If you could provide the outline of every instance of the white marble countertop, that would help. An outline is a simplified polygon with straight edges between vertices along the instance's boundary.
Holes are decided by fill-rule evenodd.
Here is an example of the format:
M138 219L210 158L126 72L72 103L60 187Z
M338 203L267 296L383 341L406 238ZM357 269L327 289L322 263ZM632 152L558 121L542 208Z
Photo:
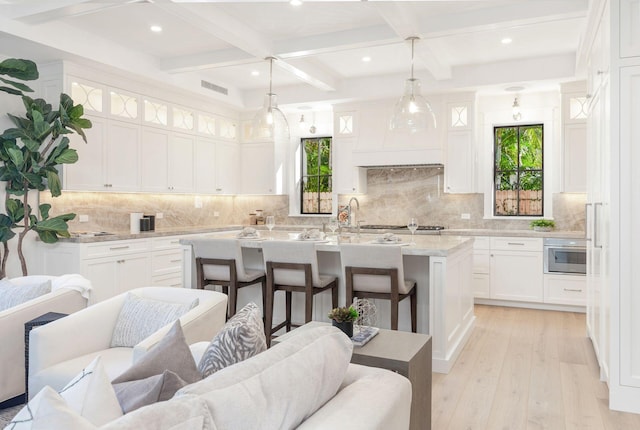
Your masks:
M166 229L159 229L155 231L132 234L128 232L111 232L107 235L82 235L72 234L72 238L61 238L60 241L76 243L89 243L119 240L142 239L169 236L176 236L231 231L236 231L244 227L240 225L226 225L222 226L181 227ZM520 237L531 237L582 238L586 237L584 231L562 231L556 230L549 232L538 232L531 230L476 229L446 229L438 231L417 231L415 237L485 236ZM403 237L410 235L409 230L373 230L361 229L361 235L374 237L385 232L391 232ZM283 231L300 231L306 228L313 228L318 226L292 225L276 226L274 232ZM266 226L252 226L262 231L267 234Z
M317 251L339 252L339 243L357 243L365 245L386 246L401 246L403 255L434 256L441 256L445 257L458 251L472 246L473 238L463 236L415 235L413 242L409 236L401 235L399 244L378 244L374 241L382 235L378 234L352 234L340 236L328 234L327 239L315 242ZM242 239L242 246L248 248L260 248L263 241L268 240L297 240L298 232L278 231L270 232L261 230L259 239ZM237 232L231 232L227 234L210 235L204 234L200 238L237 238ZM185 238L179 241L183 244L191 244L191 238Z

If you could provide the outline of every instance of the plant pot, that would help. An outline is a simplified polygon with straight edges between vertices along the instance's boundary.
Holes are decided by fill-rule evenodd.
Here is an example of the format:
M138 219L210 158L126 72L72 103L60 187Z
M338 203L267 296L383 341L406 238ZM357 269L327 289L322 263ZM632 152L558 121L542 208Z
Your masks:
M343 322L338 322L334 320L332 320L332 324L333 326L338 328L342 331L350 338L353 336L353 321Z
M553 227L552 227L534 226L533 229L534 231L543 232L549 232L553 230Z

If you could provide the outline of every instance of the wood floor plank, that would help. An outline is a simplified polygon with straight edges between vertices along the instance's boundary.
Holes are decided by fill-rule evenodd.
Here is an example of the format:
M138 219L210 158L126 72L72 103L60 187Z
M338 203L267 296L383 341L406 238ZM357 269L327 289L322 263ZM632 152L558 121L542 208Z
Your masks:
M492 325L492 329L488 332L483 343L477 353L477 359L472 370L472 374L468 379L448 428L453 429L485 429L494 400L497 386L502 370L503 363L508 347L508 340L513 329L518 311L514 308L503 308L499 313L501 318L498 324Z
M534 341L536 340L535 332L526 329L534 315L528 309L518 309L509 341L495 393L495 400L492 405L490 414L486 429L526 429L529 392Z
M557 312L537 312L530 320L533 325L532 330L535 336L532 359L527 418L527 430L565 430L564 413L558 347L559 328L561 320Z
M640 415L611 411L608 407L608 388L604 382L599 381L599 371L593 347L586 335L585 314L476 305L475 311L477 322L472 336L449 375L434 374L433 385L432 429L437 430L586 430L640 430Z

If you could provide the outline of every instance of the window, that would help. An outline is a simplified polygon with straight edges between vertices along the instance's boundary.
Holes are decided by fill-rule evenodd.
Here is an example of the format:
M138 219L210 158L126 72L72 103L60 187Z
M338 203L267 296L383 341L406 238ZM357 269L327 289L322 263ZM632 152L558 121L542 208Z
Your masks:
M494 216L543 216L543 124L530 125L494 127L494 179Z
M302 188L301 197L301 214L332 214L332 177L331 154L331 137L320 137L318 138L305 138L301 139L302 176L301 179Z

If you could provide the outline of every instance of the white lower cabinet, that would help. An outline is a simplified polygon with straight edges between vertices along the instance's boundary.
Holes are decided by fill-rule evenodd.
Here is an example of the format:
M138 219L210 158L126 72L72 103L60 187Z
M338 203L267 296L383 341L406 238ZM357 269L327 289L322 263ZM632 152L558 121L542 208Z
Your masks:
M136 239L89 243L58 242L54 244L39 243L40 273L55 276L71 273L78 273L90 280L93 287L89 302L93 304L135 288L151 286L183 287L183 273L182 252L179 241L182 236L168 236L155 238Z
M534 302L543 302L543 261L542 252L491 250L491 298L495 299L521 301Z
M473 268L472 277L474 297L487 299L490 298L491 275L490 274L491 263L490 252L490 239L487 237L476 237L474 241L473 260Z
M586 277L579 275L564 275L544 274L544 302L552 304L575 305L582 306L586 306Z

